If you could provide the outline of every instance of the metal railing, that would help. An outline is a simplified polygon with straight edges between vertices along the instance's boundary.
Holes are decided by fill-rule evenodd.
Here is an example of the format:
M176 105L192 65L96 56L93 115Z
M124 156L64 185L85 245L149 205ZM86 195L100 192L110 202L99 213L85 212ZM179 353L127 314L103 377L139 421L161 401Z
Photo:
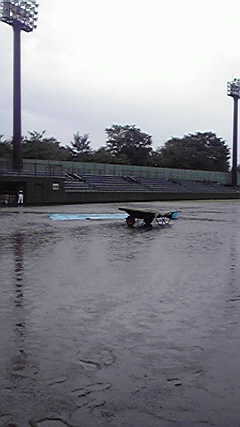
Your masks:
M0 159L0 176L31 176L54 177L63 177L68 173L80 175L102 175L125 176L133 176L136 178L146 177L147 178L155 178L169 180L169 179L182 180L189 180L207 182L216 182L227 185L231 184L231 172L225 172L205 171L181 169L165 168L142 166L136 166L116 164L90 163L66 161L59 162L59 161L32 160L28 159L23 160L23 166L21 170L14 170L12 167L12 163L10 160ZM238 184L240 180L238 177Z
M0 163L0 176L20 176L25 177L23 176L46 177L63 177L64 175L63 167L61 164L41 163L34 162L30 163L23 163L23 167L19 170L13 169L12 164L13 163L9 161L1 160Z

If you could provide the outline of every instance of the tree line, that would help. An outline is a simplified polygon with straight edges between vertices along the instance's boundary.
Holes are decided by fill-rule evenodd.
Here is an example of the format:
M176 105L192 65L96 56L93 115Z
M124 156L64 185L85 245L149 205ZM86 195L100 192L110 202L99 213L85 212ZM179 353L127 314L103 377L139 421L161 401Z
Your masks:
M152 143L152 136L142 131L134 125L119 125L115 124L105 129L107 136L106 145L94 150L91 147L91 142L88 134L80 135L79 131L73 134L73 139L69 145L64 146L54 137L47 137L45 130L41 132L33 131L29 131L27 136L23 136L22 141L22 155L24 159L36 159L49 160L108 163L136 165L186 169L217 171L225 172L229 171L229 166L230 150L225 141L214 133L210 131L185 135L181 138L177 137L172 137L163 144L164 145L153 150ZM9 140L4 140L2 135L0 135L0 158L10 158L12 155L12 138Z

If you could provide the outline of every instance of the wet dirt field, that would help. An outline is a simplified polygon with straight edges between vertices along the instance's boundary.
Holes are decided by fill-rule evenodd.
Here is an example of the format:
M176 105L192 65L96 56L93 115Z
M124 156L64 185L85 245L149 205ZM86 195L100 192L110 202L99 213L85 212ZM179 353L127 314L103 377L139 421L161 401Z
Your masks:
M240 202L236 201L206 201L135 203L130 205L152 207L163 210L181 209L180 218L169 226L151 228L128 228L123 220L96 220L52 221L46 213L118 213L118 204L107 204L42 207L0 208L0 264L1 268L0 333L0 427L19 427L115 427L122 426L133 427L192 426L196 425L240 427L240 270Z

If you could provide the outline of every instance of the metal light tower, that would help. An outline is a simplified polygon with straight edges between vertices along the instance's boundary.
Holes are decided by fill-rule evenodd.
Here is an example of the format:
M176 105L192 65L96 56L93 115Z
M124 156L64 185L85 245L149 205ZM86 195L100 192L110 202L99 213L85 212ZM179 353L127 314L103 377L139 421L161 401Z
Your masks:
M233 143L232 164L232 184L233 186L237 186L238 180L237 161L238 129L238 101L240 97L240 79L235 79L227 83L227 95L233 97L234 101L233 127Z
M1 0L0 5L0 20L12 26L14 34L14 39L13 78L13 167L20 170L22 167L21 126L21 37L20 35L22 30L26 32L31 32L36 27L37 15L37 10L38 4L36 4L36 0Z

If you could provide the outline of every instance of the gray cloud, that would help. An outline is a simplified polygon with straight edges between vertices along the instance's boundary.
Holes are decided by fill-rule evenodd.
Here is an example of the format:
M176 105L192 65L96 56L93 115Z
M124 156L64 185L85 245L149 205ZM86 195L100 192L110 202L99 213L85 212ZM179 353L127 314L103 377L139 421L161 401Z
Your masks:
M48 135L53 135L64 144L68 144L77 130L81 133L89 133L93 149L103 145L106 139L105 128L114 124L134 124L153 136L154 147L160 146L172 136L181 136L191 132L211 130L225 139L231 147L232 133L232 100L226 96L226 82L240 75L240 59L238 53L240 45L240 35L233 30L238 27L240 8L238 0L152 0L68 0L66 10L66 0L41 0L39 8L39 25L34 32L22 35L22 126L24 135L29 130L46 130ZM12 30L5 24L0 22L0 36L4 43L0 45L1 63L0 83L1 87L0 115L0 132L9 137L12 133Z

